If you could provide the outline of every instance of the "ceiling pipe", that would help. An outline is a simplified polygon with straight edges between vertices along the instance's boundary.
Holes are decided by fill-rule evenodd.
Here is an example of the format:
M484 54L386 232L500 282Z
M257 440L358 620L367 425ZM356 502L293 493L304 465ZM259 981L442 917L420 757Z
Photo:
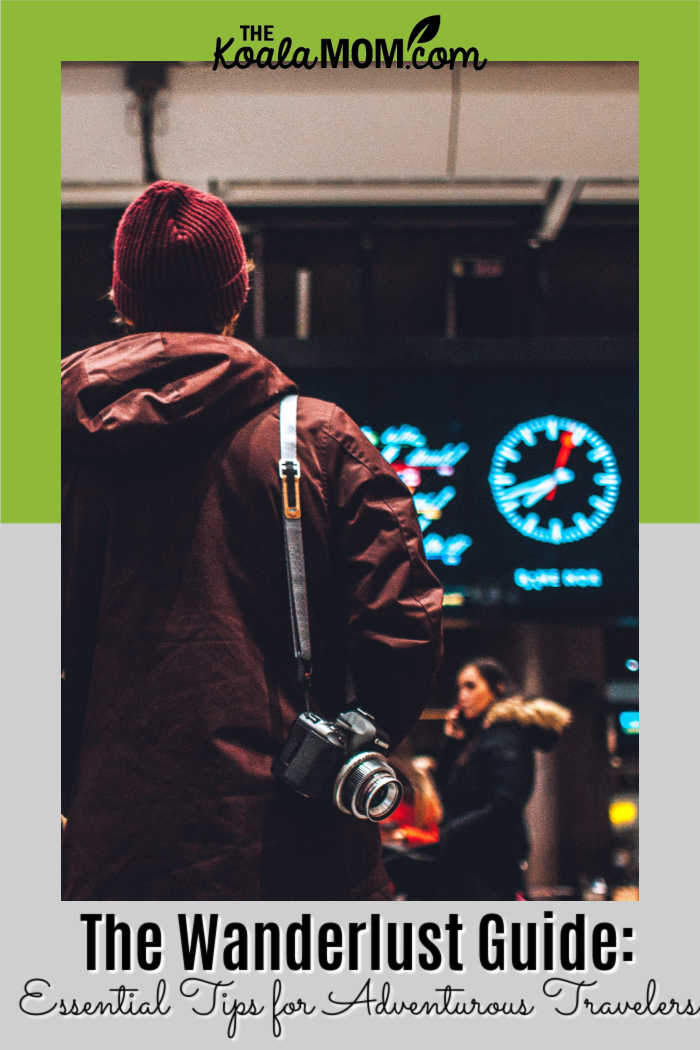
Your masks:
M528 242L531 248L540 248L544 242L553 242L557 237L567 218L571 208L578 198L584 185L584 180L579 178L554 178L552 182L539 229L532 234Z
M126 86L136 94L138 112L144 182L151 183L160 179L153 145L154 127L155 100L159 91L167 87L168 81L168 62L131 62L126 64Z

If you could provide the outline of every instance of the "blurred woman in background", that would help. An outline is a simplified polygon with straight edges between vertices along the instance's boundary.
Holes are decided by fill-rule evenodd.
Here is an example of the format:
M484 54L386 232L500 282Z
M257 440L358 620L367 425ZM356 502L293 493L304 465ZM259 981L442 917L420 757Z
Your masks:
M571 719L568 709L543 698L525 700L504 667L493 658L481 657L467 663L457 674L457 702L448 712L444 724L445 744L437 775L445 811L440 837L440 898L466 900L511 900L524 893L524 867L530 849L523 811L533 791L535 776L534 750L550 751Z

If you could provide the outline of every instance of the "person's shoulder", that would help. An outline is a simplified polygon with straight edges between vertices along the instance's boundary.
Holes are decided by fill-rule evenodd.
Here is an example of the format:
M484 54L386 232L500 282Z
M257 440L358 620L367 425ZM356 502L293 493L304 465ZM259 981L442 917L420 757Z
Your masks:
M300 426L318 425L327 426L338 406L332 402L317 398L305 396L300 394L298 400L298 418Z
M555 745L562 733L571 722L571 713L565 708L553 701L542 697L525 698L519 695L515 695L492 705L486 716L485 725L488 734L493 734L490 739L517 742L522 746L548 751Z
M335 403L315 398L300 396L298 416L300 429L321 430L329 444L345 454L372 473L388 473L395 474L361 427L342 407Z
M505 750L516 752L523 752L532 749L527 728L519 722L514 720L501 720L495 722L484 729L481 735L481 747L486 752L501 752Z
M63 376L84 362L99 358L103 355L108 354L113 350L117 350L123 346L127 347L134 340L134 336L119 335L112 339L75 350L63 355L61 359L61 372Z
M301 423L319 420L323 422L330 430L334 430L339 434L360 429L353 419L337 404L327 400L300 394L298 401L298 414Z

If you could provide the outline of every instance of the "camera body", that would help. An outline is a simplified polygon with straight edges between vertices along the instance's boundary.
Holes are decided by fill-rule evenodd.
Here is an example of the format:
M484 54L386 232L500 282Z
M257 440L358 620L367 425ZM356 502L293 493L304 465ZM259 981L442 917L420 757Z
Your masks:
M330 798L342 812L373 821L385 819L398 806L402 793L401 785L385 758L389 748L388 741L367 713L358 708L340 713L334 721L329 721L312 712L304 712L297 718L283 747L272 768L274 776L305 798Z

